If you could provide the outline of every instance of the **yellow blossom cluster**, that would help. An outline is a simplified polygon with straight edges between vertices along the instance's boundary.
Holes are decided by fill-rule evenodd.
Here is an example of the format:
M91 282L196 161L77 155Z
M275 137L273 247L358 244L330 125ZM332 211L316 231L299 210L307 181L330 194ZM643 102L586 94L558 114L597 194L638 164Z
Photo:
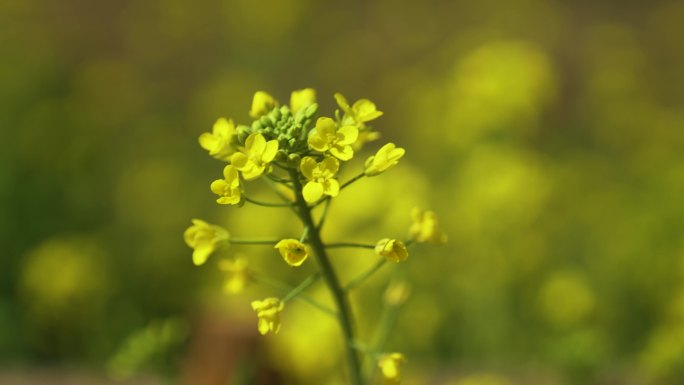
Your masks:
M211 255L227 244L271 245L275 258L292 267L300 267L311 256L316 259L316 272L296 286L275 282L251 269L247 258L240 256L218 260L218 267L225 275L223 287L226 293L238 293L251 283L270 283L274 288L288 291L281 297L270 297L250 303L258 318L258 332L263 335L279 332L281 325L280 315L289 299L298 298L338 318L346 340L353 383L360 384L361 372L356 350L346 293L364 281L387 262L400 263L409 259L408 247L415 243L444 243L446 239L433 212L414 209L408 239L382 238L373 245L348 242L328 243L321 240L321 229L328 213L328 206L344 188L358 180L379 175L394 167L405 154L405 150L390 142L384 144L362 164L357 175L340 183L340 170L353 167L353 158L363 151L363 145L380 137L369 123L384 115L371 100L361 98L350 104L340 92L333 95L338 107L331 116L318 116L317 92L309 87L291 92L289 104L282 104L267 92L259 91L255 93L248 113L252 120L250 124L237 124L231 119L220 117L213 125L211 132L202 133L198 138L200 146L212 157L223 162L223 177L212 182L209 187L219 205L241 206L247 203L270 207L291 209L303 226L303 233L297 238L258 239L254 240L233 237L221 226L194 219L184 234L185 243L193 249L192 260L195 265L203 265ZM357 247L375 251L377 262L373 267L342 286L328 257L327 248ZM384 384L400 384L401 367L406 360L400 352L376 356ZM325 280L336 308L331 309L303 293L320 278ZM248 190L249 182L263 179L280 200L276 202L264 202L253 198ZM397 307L405 302L410 292L408 284L402 283L389 286L385 296L386 306ZM322 213L314 208L325 203Z

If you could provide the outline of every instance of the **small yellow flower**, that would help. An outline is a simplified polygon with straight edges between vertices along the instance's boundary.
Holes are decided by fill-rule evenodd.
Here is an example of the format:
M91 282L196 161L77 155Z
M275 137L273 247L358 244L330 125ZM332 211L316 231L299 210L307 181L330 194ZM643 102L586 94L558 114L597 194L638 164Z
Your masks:
M294 91L291 93L290 104L292 114L296 114L298 111L303 109L316 102L316 91L311 88L307 88Z
M253 133L246 138L244 152L238 152L232 155L231 159L231 163L235 168L241 172L243 177L247 180L252 180L257 178L263 174L271 161L275 158L278 148L278 140L273 140L266 142L265 138L260 133Z
M265 114L269 112L278 105L277 100L267 93L263 91L257 91L253 98L251 109L249 114L252 118L256 119Z
M241 200L241 196L240 181L238 173L235 167L231 165L227 165L224 169L223 173L225 178L213 181L210 186L211 191L220 196L216 201L220 204L228 204L233 205L238 204Z
M258 330L261 335L265 335L270 331L276 334L280 331L280 313L284 308L284 304L277 298L270 297L260 301L256 300L251 303L252 308L257 312L258 320Z
M409 233L412 239L419 243L427 242L437 244L441 244L446 242L449 237L441 231L436 214L431 211L423 211L417 207L412 210L411 215L413 219L413 223L410 228Z
M231 145L232 140L235 134L235 127L233 121L222 117L215 122L211 133L206 132L200 135L199 140L201 147L208 151L210 155L217 159L227 161L229 160L231 154L235 152Z
M316 201L324 195L328 195L334 198L339 192L339 182L334 178L339 169L339 163L336 158L328 157L324 158L322 161L317 163L313 157L304 157L300 164L300 169L303 175L307 178L308 182L303 189L303 196L305 200L310 203Z
M381 256L392 262L398 263L406 260L408 256L408 252L406 246L400 241L395 239L383 238L376 244L375 249L376 254Z
M229 242L229 234L227 230L217 225L213 225L198 219L192 219L193 225L184 232L184 239L187 245L194 249L192 257L193 263L197 266L204 264L210 255L219 247Z
M299 266L307 259L308 255L308 249L306 245L295 239L283 239L276 244L275 247L286 262L291 266Z
M365 175L370 177L378 175L397 164L399 160L405 153L405 149L396 147L394 143L387 143L378 150L376 154L368 158L365 164Z
M332 155L341 160L346 161L352 158L354 153L353 149L351 145L358 139L358 128L352 125L344 125L338 129L334 120L327 117L322 117L317 120L315 128L310 131L308 138L309 147L314 150L322 153L327 151Z
M401 379L401 366L407 361L404 355L400 353L392 353L384 355L379 359L378 364L381 371L383 381L383 385L395 385L400 383Z
M342 124L345 125L351 124L356 125L361 129L365 128L365 123L373 120L381 116L383 112L377 110L374 103L367 99L361 99L356 101L351 107L344 96L337 92L334 96L339 106L343 110L344 114L342 120Z
M232 260L226 259L220 261L218 266L221 271L225 272L228 276L224 282L224 292L228 294L235 294L241 292L247 285L250 279L247 260L242 257L238 257Z

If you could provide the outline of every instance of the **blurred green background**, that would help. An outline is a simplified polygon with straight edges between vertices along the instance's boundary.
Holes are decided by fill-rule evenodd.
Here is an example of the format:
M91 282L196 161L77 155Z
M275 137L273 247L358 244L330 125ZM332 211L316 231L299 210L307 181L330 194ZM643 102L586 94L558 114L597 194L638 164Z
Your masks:
M221 174L221 166L200 148L196 138L223 115L245 124L253 92L264 89L286 103L292 89L316 87L323 114L332 114L335 91L355 100L367 96L386 114L373 123L383 136L408 150L398 168L347 190L333 206L327 236L368 241L405 234L413 205L435 209L450 240L446 247L416 247L402 270L413 288L388 347L410 357L405 369L406 384L487 385L534 384L680 384L684 379L684 217L684 4L676 1L373 1L253 0L49 1L5 0L0 3L0 323L0 384L69 383L139 383L238 384L256 377L255 383L339 384L337 326L302 303L287 308L281 334L259 339L249 301L274 292L257 286L238 296L224 297L216 263L194 268L181 234L195 217L222 224L237 236L291 236L293 219L266 209L218 207L208 185ZM362 332L375 321L385 271L355 298ZM305 275L273 261L272 250L234 248L265 270L294 283ZM338 255L344 274L364 264L364 255Z

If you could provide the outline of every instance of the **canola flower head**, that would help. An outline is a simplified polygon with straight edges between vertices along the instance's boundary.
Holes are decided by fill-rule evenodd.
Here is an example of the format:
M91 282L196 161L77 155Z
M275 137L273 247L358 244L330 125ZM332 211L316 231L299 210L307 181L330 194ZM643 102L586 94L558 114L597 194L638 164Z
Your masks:
M338 160L332 157L325 157L321 162L317 162L313 157L305 157L301 160L300 167L301 173L306 177L307 181L302 191L305 201L311 203L316 201L324 195L334 197L338 195L339 191L339 182L334 178L339 169L339 164Z
M232 165L226 165L223 171L224 179L221 179L213 181L210 186L211 191L220 196L216 201L216 202L223 205L235 205L240 203L242 199L240 181L237 169Z
M199 139L200 146L209 152L209 155L219 160L228 161L235 150L232 146L232 144L236 131L233 121L222 117L214 123L211 133L206 132L200 135Z
M357 127L353 125L344 125L338 128L334 120L327 117L320 117L317 121L315 127L310 132L308 138L309 147L314 150L323 153L328 152L333 156L340 160L346 161L352 159L354 152L352 146L357 140L359 132Z
M267 142L263 135L258 133L255 133L248 136L245 142L245 147L243 152L238 152L232 155L231 159L231 163L235 168L241 172L245 180L254 180L263 174L269 166L269 163L274 160L277 153L279 144L277 140L272 140Z
M404 261L408 258L408 251L404 243L396 239L384 238L377 242L374 251L379 255L383 257L392 262L397 263Z
M257 313L258 321L258 330L261 335L265 335L269 332L278 333L280 329L280 313L284 308L284 303L277 298L270 297L261 301L257 300L253 301L251 304L252 309Z
M401 383L401 366L407 361L404 355L400 353L390 353L382 356L378 361L378 366L381 372L383 385L395 385Z
M257 91L254 95L251 108L249 114L253 118L258 118L264 115L270 111L274 108L278 106L278 101L265 91Z
M425 211L417 207L412 210L411 214L413 222L409 230L410 237L417 243L426 243L441 244L446 243L448 239L447 235L442 232L439 226L438 218L434 212L429 210Z
M246 287L250 280L250 276L247 259L241 257L237 257L233 259L226 259L219 261L218 268L227 274L223 288L225 293L230 294L235 294L241 292Z
M307 258L309 254L308 247L304 244L298 240L294 239L283 239L276 244L274 248L278 249L280 254L288 265L296 267L301 265Z
M220 226L211 224L199 219L192 219L193 225L188 228L184 233L184 239L187 245L194 249L192 256L194 265L199 266L205 263L209 256L220 247L229 242L229 232Z
M396 146L395 144L390 142L386 144L378 150L376 154L368 158L365 163L365 175L369 177L376 176L396 165L400 159L404 156L405 150Z
M312 88L306 88L304 89L296 90L291 93L290 102L290 108L293 114L295 114L301 110L308 107L316 102L316 91Z
M350 106L345 97L340 93L336 93L334 97L339 107L344 113L342 120L342 124L352 124L356 125L361 129L365 128L365 123L374 120L383 115L382 111L377 110L376 105L371 101L367 99L359 99Z
M388 286L383 295L383 300L387 305L392 306L399 306L407 301L411 293L411 288L410 284L404 281L392 281Z

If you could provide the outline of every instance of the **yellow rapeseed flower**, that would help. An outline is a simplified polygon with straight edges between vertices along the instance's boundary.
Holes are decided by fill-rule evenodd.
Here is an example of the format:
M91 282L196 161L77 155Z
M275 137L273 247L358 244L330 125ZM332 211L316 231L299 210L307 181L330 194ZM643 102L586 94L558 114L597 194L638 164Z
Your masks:
M441 244L447 241L447 235L441 231L436 214L431 211L423 211L417 207L412 210L411 215L413 219L413 223L410 228L409 233L411 238L418 243L422 243L426 242L436 244Z
M291 92L290 105L292 114L296 114L298 111L303 109L316 102L316 91L311 88L306 88Z
M390 142L386 144L378 150L376 154L368 158L365 163L365 175L370 177L378 175L397 164L399 160L405 153L405 149L396 147L395 144Z
M225 259L220 261L218 265L219 269L226 273L227 277L224 282L224 292L228 294L235 294L241 292L246 286L250 279L247 260L242 257L237 257L234 259Z
M347 125L351 124L356 125L360 128L365 128L365 123L373 120L381 116L384 112L377 110L373 102L367 99L361 99L356 101L351 107L344 96L337 92L334 96L339 106L343 111L344 115L342 119L342 125Z
M210 255L219 247L229 242L229 235L228 231L218 225L214 225L198 219L192 219L193 225L184 232L184 239L187 245L194 249L192 257L194 264L198 266L204 264Z
M224 169L223 173L225 178L213 181L210 186L211 191L220 196L216 201L220 204L228 204L233 205L238 204L241 200L241 196L240 181L237 169L231 165L227 165Z
M392 353L384 355L379 359L378 364L382 375L383 385L395 385L401 383L401 366L407 361L404 355L400 353Z
M314 150L322 153L327 152L339 159L345 161L349 160L354 156L354 151L351 145L358 139L358 127L351 125L345 125L337 129L337 125L333 119L326 117L322 117L317 120L315 127L310 132L308 138L309 147Z
M310 157L304 157L300 164L300 169L303 175L307 178L308 182L303 189L303 196L305 200L310 203L316 201L324 195L328 195L334 198L339 192L339 182L334 178L339 169L339 163L336 158L328 157L324 158L321 162L316 162L314 158Z
M235 151L231 145L232 140L235 134L235 126L232 120L228 120L222 117L215 122L211 133L206 132L200 135L199 140L201 147L208 151L210 155L217 159L227 161L230 159L230 155L235 152Z
M266 335L269 331L277 334L280 329L280 313L284 308L284 303L277 298L271 297L260 301L256 300L251 303L252 308L257 312L258 320L258 330L261 335Z
M275 247L286 262L291 266L299 266L307 259L308 255L308 249L306 245L295 239L283 239L276 244Z
M375 247L375 253L385 258L390 261L397 263L406 260L408 256L408 252L406 247L400 240L386 238L379 240Z
M253 98L251 109L249 114L252 118L256 119L267 113L277 106L278 104L277 100L267 93L263 91L257 91Z
M245 148L243 152L238 152L232 155L231 160L231 164L242 173L242 176L247 180L252 180L257 178L263 174L271 162L275 157L279 146L277 140L266 141L263 135L258 133L253 133L248 136L245 142Z

